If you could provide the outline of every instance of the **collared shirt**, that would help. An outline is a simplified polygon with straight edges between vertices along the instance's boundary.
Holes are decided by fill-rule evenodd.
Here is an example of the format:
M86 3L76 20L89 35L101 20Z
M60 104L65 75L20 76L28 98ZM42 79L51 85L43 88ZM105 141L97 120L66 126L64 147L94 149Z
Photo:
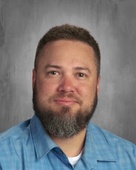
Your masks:
M91 123L89 123L87 130L86 140L84 150L82 155L80 159L74 167L70 164L67 157L63 152L57 145L50 137L43 127L39 119L34 115L33 119L28 120L17 126L12 128L5 132L0 135L0 170L92 170L136 170L136 145L132 144L132 143L125 140L116 136L109 132Z

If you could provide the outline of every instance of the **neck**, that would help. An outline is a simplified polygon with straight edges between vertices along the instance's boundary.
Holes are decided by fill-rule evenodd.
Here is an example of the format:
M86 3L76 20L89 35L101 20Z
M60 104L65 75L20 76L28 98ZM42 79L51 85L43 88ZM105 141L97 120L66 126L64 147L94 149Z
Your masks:
M86 133L86 129L83 130L78 134L72 137L67 139L63 139L57 138L53 136L50 137L55 141L55 142L63 151L68 157L73 157L78 155L82 151L84 146Z

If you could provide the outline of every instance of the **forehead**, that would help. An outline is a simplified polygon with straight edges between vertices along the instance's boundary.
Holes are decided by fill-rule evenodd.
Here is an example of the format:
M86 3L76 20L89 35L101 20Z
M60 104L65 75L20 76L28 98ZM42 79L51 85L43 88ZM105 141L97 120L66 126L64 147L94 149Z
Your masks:
M57 50L58 48L60 52L60 49L66 50L67 52L70 51L74 52L74 51L82 49L84 53L85 51L90 53L94 53L94 51L92 47L88 44L84 42L76 40L55 40L57 41L52 41L47 43L43 49L43 52L47 52L49 51L48 49Z
M43 63L47 63L47 64L51 62L51 63L56 64L55 62L57 62L57 64L65 64L65 63L73 65L74 64L88 64L88 65L96 62L95 59L96 61L95 57L94 52L91 46L86 43L80 41L72 40L56 40L58 41L53 41L46 44L39 57L39 64L45 62Z

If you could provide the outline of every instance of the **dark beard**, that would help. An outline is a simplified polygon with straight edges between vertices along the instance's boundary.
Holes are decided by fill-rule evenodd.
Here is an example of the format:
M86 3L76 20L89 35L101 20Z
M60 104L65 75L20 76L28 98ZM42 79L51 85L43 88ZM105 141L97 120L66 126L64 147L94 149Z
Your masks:
M80 109L73 115L69 114L71 113L71 108L67 106L61 108L60 112L57 112L52 109L53 108L47 107L40 107L39 105L39 101L37 93L36 86L35 86L33 90L33 108L36 114L42 123L44 128L46 129L49 134L54 136L60 138L66 139L71 137L77 134L83 130L88 124L91 118L92 117L97 105L97 93L95 96L91 107L83 111Z

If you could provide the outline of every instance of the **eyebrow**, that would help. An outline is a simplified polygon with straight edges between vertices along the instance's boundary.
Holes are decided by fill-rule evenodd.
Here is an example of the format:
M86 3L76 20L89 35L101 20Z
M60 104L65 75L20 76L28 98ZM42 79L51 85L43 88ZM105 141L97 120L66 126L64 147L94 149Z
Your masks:
M52 68L61 69L63 67L56 65L51 65L49 64L45 66L45 69Z
M91 73L90 69L86 67L76 67L73 69L78 70L88 71L90 73Z
M90 73L91 73L90 69L86 67L75 67L72 69L80 71L83 70L81 71L86 71ZM45 66L45 69L52 68L58 69L62 69L62 67L57 65L51 65L49 64Z

